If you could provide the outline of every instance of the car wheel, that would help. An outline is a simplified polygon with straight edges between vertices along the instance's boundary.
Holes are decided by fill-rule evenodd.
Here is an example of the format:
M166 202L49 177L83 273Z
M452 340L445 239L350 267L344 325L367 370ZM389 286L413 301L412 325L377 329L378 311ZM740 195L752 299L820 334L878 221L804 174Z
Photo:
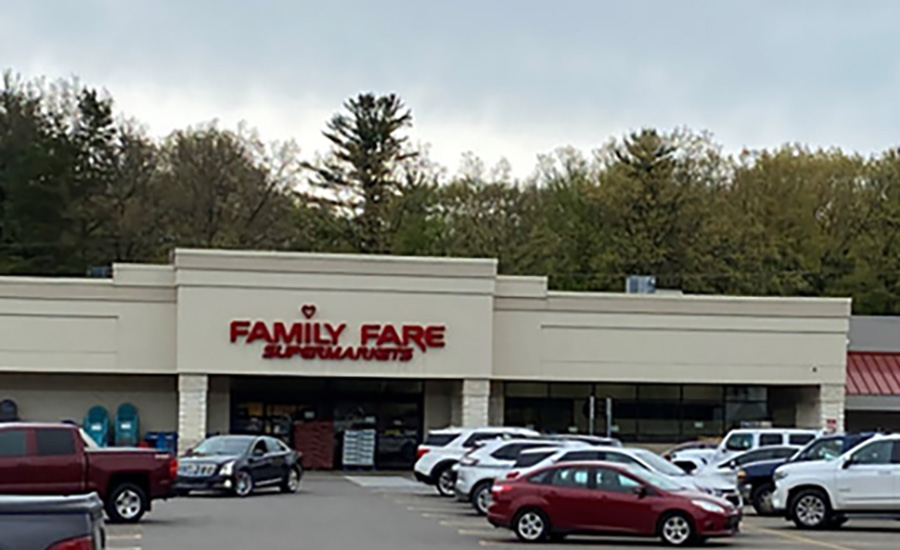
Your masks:
M692 520L685 514L681 512L673 512L665 515L660 521L659 526L659 535L663 543L669 546L684 546L696 542L696 532Z
M524 510L517 515L513 525L514 531L516 535L521 541L528 542L536 542L541 541L547 538L550 532L550 527L549 522L546 516L542 511L533 508Z
M487 515L491 500L491 481L478 483L472 493L471 503L475 511L480 515Z
M774 514L774 509L772 501L772 497L774 492L774 488L770 483L756 487L751 494L751 503L758 516L770 516Z
M440 495L446 497L450 497L454 496L455 476L453 471L450 465L448 465L443 467L436 475L437 480L436 487Z
M281 485L282 492L287 493L295 493L299 490L301 474L299 467L290 468Z
M251 494L254 488L254 482L249 472L241 470L235 475L233 493L239 497L245 497Z
M136 485L129 483L124 483L115 487L108 495L105 508L111 523L137 523L148 509L148 501L144 490Z
M818 529L826 526L830 515L829 505L827 499L823 493L818 490L813 489L800 492L792 501L790 509L790 514L792 519L797 527L803 529Z

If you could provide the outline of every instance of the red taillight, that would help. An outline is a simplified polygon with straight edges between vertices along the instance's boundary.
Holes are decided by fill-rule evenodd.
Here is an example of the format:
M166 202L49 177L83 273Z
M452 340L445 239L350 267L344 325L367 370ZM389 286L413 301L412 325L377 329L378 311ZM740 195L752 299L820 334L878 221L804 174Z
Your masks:
M47 550L95 550L95 546L93 538L89 536L82 537L64 540L51 545Z
M419 459L430 451L430 449L421 446L417 448L417 451L416 458Z
M512 489L512 485L508 484L499 483L499 484L495 483L491 489L492 494L498 495L508 491Z
M177 475L178 467L178 463L177 459L173 457L169 462L169 478L174 479Z
M506 474L505 479L514 479L519 476L519 471L513 470Z

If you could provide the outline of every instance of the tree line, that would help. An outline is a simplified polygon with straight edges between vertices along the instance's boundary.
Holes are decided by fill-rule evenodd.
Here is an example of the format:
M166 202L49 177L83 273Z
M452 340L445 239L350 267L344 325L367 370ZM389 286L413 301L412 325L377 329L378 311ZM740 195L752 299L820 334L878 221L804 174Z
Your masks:
M367 93L348 99L324 126L331 150L304 162L294 142L264 142L252 128L224 129L213 123L178 130L163 138L150 137L138 122L117 115L110 95L75 81L26 80L7 71L0 94L0 273L19 275L85 275L90 268L118 262L162 262L174 246L497 258L503 274L547 275L554 290L622 291L628 275L656 275L659 287L689 292L753 295L853 296L855 313L897 314L900 310L900 155L896 149L867 156L834 149L813 149L796 144L729 155L706 132L644 128L607 141L588 153L564 147L539 157L532 176L514 179L503 164L490 169L475 155L466 155L461 169L452 173L430 159L426 148L412 144L407 136L414 115L398 96Z

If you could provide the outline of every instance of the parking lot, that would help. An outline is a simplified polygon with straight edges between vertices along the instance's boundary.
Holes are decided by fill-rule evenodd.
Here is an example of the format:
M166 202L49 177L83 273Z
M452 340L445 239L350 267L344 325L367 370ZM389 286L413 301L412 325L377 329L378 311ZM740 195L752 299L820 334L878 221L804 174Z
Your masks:
M499 548L525 548L510 532L492 528L466 505L439 497L429 488L415 483L405 476L326 473L310 473L305 477L299 494L262 493L243 499L213 496L192 497L157 503L152 513L139 526L110 526L109 548L120 550L167 550L280 549L341 550L361 547L365 550ZM734 538L710 542L707 547L716 548L871 550L897 548L896 538L900 531L900 521L852 521L841 530L826 532L801 532L779 519L766 519L749 516L744 521L742 533ZM561 544L544 544L540 548L555 549L599 545L610 549L659 548L656 540L574 537Z

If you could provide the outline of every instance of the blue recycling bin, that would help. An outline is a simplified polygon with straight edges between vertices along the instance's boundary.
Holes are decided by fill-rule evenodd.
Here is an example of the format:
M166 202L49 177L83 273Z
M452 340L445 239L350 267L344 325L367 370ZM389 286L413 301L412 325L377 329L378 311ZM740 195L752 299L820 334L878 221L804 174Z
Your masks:
M148 432L144 439L150 447L161 450L173 455L177 455L177 432Z
M88 435L101 447L107 446L109 441L109 415L107 410L102 406L98 405L90 408L84 419L83 428Z
M115 421L115 429L114 440L116 446L137 446L139 442L139 415L136 407L129 403L123 403L118 408Z

